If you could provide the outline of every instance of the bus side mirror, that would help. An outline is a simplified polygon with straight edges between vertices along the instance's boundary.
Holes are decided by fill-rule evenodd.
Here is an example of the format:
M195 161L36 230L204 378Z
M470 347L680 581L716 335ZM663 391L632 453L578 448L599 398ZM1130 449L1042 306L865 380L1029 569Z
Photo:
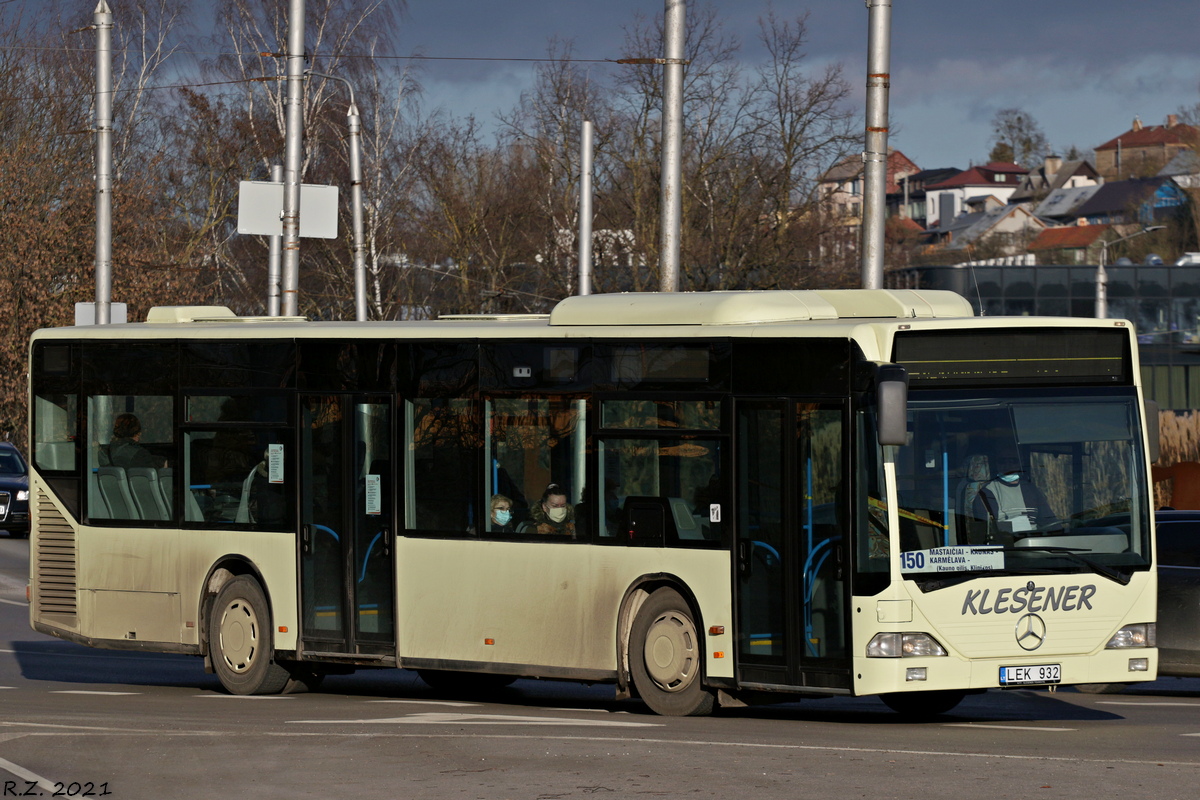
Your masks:
M901 446L907 443L907 406L908 374L904 367L894 364L884 364L879 366L876 375L876 381L878 441L880 445L892 445Z
M1160 440L1159 407L1158 402L1151 400L1144 400L1145 424L1150 463L1158 462L1160 455Z

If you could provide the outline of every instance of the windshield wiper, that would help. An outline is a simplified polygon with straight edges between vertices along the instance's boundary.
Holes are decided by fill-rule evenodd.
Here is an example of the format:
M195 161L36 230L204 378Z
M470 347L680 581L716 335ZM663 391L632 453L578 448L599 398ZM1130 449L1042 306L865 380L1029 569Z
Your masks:
M1002 548L1003 552L1010 553L1037 551L1046 552L1064 556L1073 561L1087 567L1090 571L1114 581L1122 585L1127 585L1131 579L1131 575L1079 554L1088 551L1084 549L1055 546L1033 545L1020 547L1008 546Z

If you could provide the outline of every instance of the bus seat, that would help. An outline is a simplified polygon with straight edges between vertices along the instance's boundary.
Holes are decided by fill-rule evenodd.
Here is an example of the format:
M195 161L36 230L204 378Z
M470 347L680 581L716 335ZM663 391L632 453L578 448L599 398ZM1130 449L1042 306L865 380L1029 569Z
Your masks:
M956 488L955 496L956 510L954 517L955 539L958 544L983 544L986 540L987 522L976 518L974 511L974 502L980 490L991 478L988 456L980 454L967 456L963 463L963 476Z
M130 492L125 469L120 467L112 466L103 466L98 468L97 475L100 491L109 509L111 519L141 519L137 507Z
M138 518L146 520L168 520L170 516L160 485L160 480L157 469L150 467L132 467L125 470L129 491L138 514Z
M174 487L173 468L169 467L164 467L158 471L158 485L165 504L168 519L172 518L174 503Z

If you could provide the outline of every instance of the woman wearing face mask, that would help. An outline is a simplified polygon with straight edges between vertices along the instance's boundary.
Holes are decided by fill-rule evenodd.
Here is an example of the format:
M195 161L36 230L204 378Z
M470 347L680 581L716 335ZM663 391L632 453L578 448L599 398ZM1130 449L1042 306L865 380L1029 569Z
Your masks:
M512 520L512 500L504 495L496 494L491 498L490 528L491 532L508 533L515 533L515 526Z
M546 489L539 503L535 504L531 512L532 521L522 526L522 532L550 535L562 535L573 536L575 532L574 510L568 501L565 489L552 482Z

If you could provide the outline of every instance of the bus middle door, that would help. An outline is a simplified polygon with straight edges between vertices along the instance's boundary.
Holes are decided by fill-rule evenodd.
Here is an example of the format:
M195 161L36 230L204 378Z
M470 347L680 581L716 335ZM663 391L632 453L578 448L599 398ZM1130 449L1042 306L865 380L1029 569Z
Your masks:
M384 657L395 653L394 602L394 531L392 478L395 474L392 447L392 404L385 399L346 395L312 395L303 397L301 433L301 519L300 538L302 643L304 652Z

